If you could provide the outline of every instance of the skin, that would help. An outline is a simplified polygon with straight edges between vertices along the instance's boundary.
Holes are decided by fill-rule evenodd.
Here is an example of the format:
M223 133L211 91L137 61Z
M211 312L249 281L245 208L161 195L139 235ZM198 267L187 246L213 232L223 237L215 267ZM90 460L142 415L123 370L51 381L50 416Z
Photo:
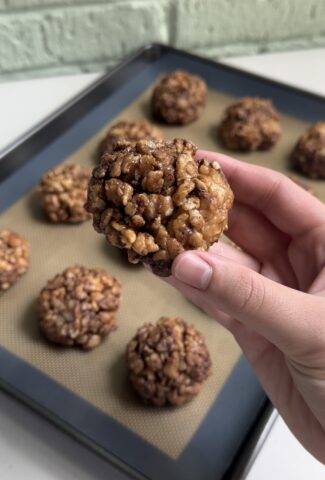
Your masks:
M266 393L295 436L308 451L321 462L325 464L325 205L281 174L264 168L250 165L216 153L200 151L198 157L204 156L219 162L235 194L235 203L230 215L227 236L241 247L242 251L222 242L217 243L207 252L192 251L178 255L173 264L173 275L166 280L231 332L254 369Z

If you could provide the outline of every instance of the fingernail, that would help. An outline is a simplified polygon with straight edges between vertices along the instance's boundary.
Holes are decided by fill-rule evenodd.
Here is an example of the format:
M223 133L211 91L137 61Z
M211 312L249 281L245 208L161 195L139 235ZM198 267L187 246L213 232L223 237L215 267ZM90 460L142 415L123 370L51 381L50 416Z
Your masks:
M174 270L174 276L179 280L193 287L203 290L207 288L210 282L212 275L212 268L209 264L196 254L190 253L184 253L176 263Z

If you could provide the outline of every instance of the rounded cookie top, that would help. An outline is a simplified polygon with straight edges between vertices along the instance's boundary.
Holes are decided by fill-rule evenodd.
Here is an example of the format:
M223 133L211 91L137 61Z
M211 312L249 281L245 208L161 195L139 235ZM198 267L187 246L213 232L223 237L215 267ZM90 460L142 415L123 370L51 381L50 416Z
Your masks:
M49 220L54 223L80 223L89 219L90 217L89 213L85 210L84 206L87 196L87 189L88 183L91 173L91 169L74 164L68 165L60 165L49 171L42 177L39 188L41 196L41 204Z
M37 302L39 317L40 328L45 337L52 342L66 346L79 346L84 349L91 349L95 347L116 328L115 313L119 307L121 296L121 283L102 269L79 266L74 266L68 268L60 274L49 280L40 293Z
M198 332L195 328L178 318L161 317L155 325L148 323L139 328L136 334L127 347L127 361L130 381L135 390L145 403L159 407L168 405L179 406L188 402L199 393L203 383L211 373L211 359L202 334Z
M29 264L30 247L28 241L23 237L12 231L4 229L5 230L0 230L0 291L6 290L10 287L28 270Z
M149 140L158 141L163 139L163 133L156 127L145 120L137 120L131 121L123 120L111 126L101 144L100 151L101 154L112 152L117 142L120 141L125 140L131 143L135 143L140 140Z
M207 89L205 81L200 77L181 70L176 70L163 77L155 87L152 94L151 105L153 116L159 120L169 124L178 124L183 125L191 123L199 117L206 103Z
M310 127L299 139L292 153L291 160L294 167L308 177L313 178L325 178L325 122L318 122Z
M227 227L228 213L233 201L233 194L217 162L210 162L205 158L195 159L197 147L189 141L176 139L170 142L157 142L141 141L133 145L126 143L118 143L113 152L102 157L102 163L94 170L89 185L86 207L93 216L94 230L104 234L110 244L127 250L129 260L134 263L141 261L150 265L154 272L162 276L170 275L172 260L184 250L195 249L207 250L212 243L216 242Z
M219 137L223 143L228 149L240 151L245 151L268 150L277 142L281 134L281 127L278 113L270 100L251 97L245 97L238 102L228 107L218 128Z

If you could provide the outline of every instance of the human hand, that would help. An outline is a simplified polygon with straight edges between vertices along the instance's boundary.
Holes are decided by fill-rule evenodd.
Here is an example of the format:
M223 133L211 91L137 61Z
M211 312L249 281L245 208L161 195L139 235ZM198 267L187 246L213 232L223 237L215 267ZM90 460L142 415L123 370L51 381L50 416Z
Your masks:
M223 155L200 150L197 154L219 162L235 194L235 203L230 215L227 236L241 247L242 251L222 242L214 245L208 252L191 251L178 255L173 264L173 276L166 280L192 301L230 330L254 369L265 391L293 433L309 452L325 464L325 205L279 173L237 161Z

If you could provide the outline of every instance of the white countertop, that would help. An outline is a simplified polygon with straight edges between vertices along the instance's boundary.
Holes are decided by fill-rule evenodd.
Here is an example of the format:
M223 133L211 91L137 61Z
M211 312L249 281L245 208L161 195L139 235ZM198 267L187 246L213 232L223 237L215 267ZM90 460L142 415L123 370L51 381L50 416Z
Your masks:
M26 407L0 391L0 480L114 480L124 480L125 476L117 472L104 460L94 454ZM0 84L0 151L99 77L101 74L84 74L80 75L14 82ZM278 418L245 480L325 480L325 468L305 451L290 433L282 420ZM227 59L225 63L236 66L325 96L325 48L303 51Z

